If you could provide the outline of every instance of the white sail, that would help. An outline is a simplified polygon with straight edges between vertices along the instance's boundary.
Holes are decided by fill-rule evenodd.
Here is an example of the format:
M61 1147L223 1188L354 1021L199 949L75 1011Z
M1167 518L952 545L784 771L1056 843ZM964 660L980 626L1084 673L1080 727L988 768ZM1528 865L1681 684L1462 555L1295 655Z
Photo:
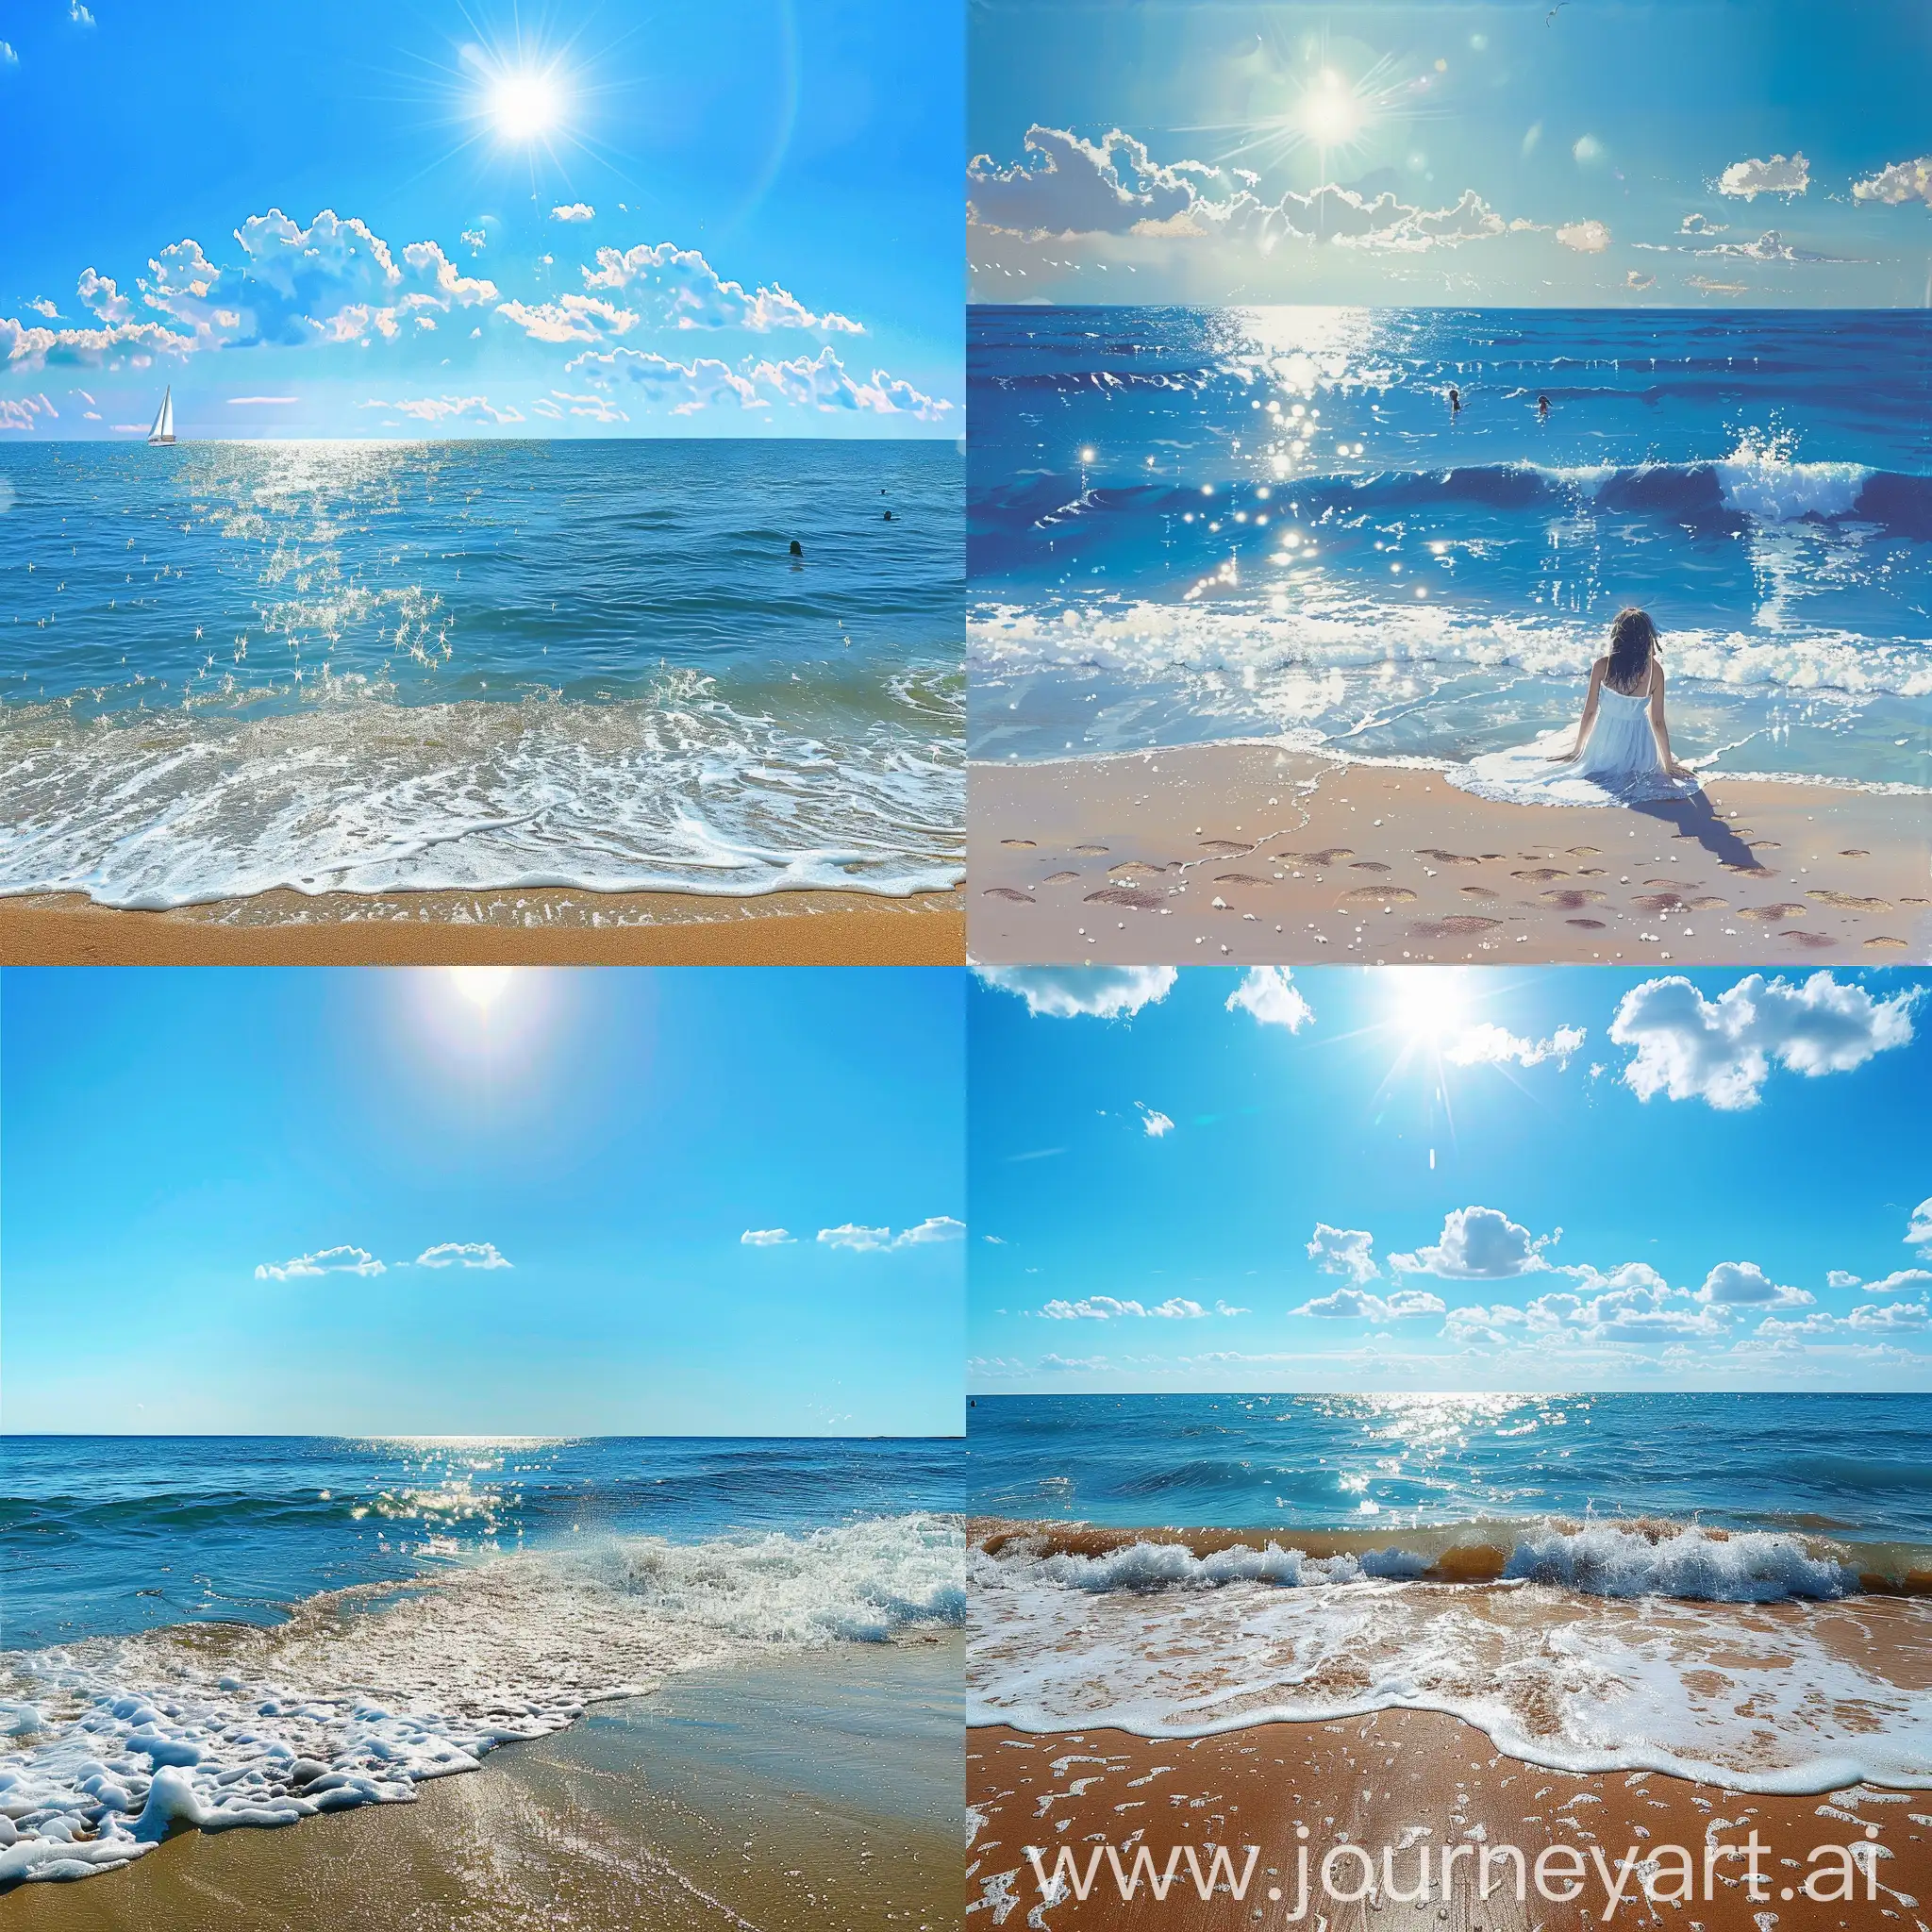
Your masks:
M172 401L172 385L165 390L163 401L158 410L148 439L150 444L173 444L175 440Z

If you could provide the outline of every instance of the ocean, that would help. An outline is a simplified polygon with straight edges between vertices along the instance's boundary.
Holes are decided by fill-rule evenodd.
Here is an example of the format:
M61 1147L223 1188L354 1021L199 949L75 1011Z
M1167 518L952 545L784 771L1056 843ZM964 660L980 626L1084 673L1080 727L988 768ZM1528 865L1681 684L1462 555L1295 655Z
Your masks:
M1674 748L1702 774L1814 777L1867 786L1932 786L1932 315L1924 312L980 308L970 313L968 537L971 757L1026 760L1259 737L1345 758L1396 758L1448 769L1575 721L1591 666L1620 607L1647 607L1662 630Z
M1659 1771L1747 1790L1812 1792L1863 1780L1932 1789L1932 1395L1699 1395L977 1397L969 1411L968 1507L974 1517L1047 1526L1007 1537L978 1522L969 1563L969 1706L973 1722L1055 1732L1110 1724L1151 1737L1203 1736L1273 1721L1330 1721L1385 1708L1431 1708L1463 1718L1510 1757L1570 1772ZM1175 1540L1099 1534L1079 1526L1191 1531Z
M282 1824L319 1811L408 1798L423 1779L470 1770L496 1744L559 1730L593 1703L698 1671L754 1666L819 1648L958 1625L964 1614L957 1441L13 1438L0 1441L0 1566L7 1607L0 1693L0 1880L81 1876L127 1862L176 1825Z
M559 886L746 895L808 886L902 894L956 884L963 848L960 455L952 442L685 441L28 444L0 454L0 891L73 891L115 907L168 907L285 887L306 891Z

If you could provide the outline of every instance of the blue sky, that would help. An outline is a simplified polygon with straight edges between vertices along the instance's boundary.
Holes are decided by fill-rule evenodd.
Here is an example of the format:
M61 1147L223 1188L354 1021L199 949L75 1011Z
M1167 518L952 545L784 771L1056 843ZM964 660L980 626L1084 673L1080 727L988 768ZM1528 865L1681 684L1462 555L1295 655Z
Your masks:
M973 9L969 257L975 301L1914 307L1932 300L1932 138L1923 108L1932 84L1932 23L1917 0L1868 0L1840 8L1783 0L1463 5L1257 6L1220 0L981 0Z
M169 382L181 436L959 435L961 23L956 10L870 0L730 0L701 8L350 0L301 9L222 0L171 8L122 0L36 0L0 10L0 431L65 439L144 432Z
M1932 1152L1924 1106L1932 1073L1927 975L1898 972L1800 974L1781 980L1716 970L1660 975L1589 967L1550 969L984 969L971 995L969 1387L981 1391L1674 1388L1925 1388L1932 1375Z
M961 1427L962 991L958 973L909 970L9 971L0 977L4 1115L5 1424L12 1432L948 1434Z

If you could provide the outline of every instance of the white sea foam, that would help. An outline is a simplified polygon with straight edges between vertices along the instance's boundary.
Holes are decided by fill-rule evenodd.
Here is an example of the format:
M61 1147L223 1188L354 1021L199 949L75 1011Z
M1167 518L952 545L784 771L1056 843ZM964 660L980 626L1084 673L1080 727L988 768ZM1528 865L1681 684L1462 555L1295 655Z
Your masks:
M805 887L899 895L951 887L963 875L964 776L957 679L908 679L891 715L854 732L820 737L727 705L708 679L685 675L654 700L490 702L408 707L347 688L296 711L248 719L205 708L80 721L63 705L12 707L0 713L0 766L8 772L8 809L0 828L0 891L75 891L118 908L166 908L287 887L301 891L571 887L594 891L669 890L738 897Z
M645 1691L675 1673L963 1621L963 1539L942 1519L908 1515L793 1536L739 1536L683 1545L654 1539L611 1539L563 1554L502 1557L406 1586L362 1586L308 1600L281 1626L189 1625L5 1658L11 1749L0 1751L0 1880L76 1877L130 1861L180 1824L210 1830L285 1824L321 1811L410 1799L422 1780L471 1770L495 1745L560 1729L595 1700Z
M1720 1603L1622 1593L1635 1573L1625 1555L1584 1574L1620 1585L1610 1596L1544 1583L1452 1584L1338 1574L1326 1567L1274 1562L1268 1577L1230 1575L1209 1588L1206 1569L1176 1565L1169 1587L1149 1587L1136 1562L1117 1564L1121 1587L1106 1589L1052 1558L1011 1548L996 1559L975 1550L970 1565L969 1688L972 1721L1041 1732L1114 1725L1150 1737L1196 1737L1267 1722L1329 1720L1398 1707L1446 1711L1484 1730L1504 1753L1541 1765L1580 1772L1655 1770L1755 1791L1818 1791L1858 1781L1932 1788L1932 1705L1915 1689L1932 1657L1932 1605L1922 1600L1848 1596L1809 1602L1825 1581L1787 1557L1784 1600L1750 1601L1775 1565L1765 1548L1689 1578L1667 1554L1656 1574L1729 1592Z

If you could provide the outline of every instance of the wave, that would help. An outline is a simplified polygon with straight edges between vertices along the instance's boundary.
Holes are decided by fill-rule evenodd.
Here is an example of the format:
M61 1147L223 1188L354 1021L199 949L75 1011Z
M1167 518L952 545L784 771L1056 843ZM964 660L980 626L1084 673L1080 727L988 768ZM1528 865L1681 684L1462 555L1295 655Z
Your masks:
M1307 475L1274 486L1274 496L1292 499L1304 525L1332 515L1364 516L1460 506L1539 516L1564 509L1646 515L1702 525L1717 523L1860 522L1907 539L1932 539L1932 476L1884 470L1846 461L1797 461L1774 445L1744 439L1724 458L1695 461L1567 467L1518 461L1409 470L1387 469ZM1064 475L1023 472L1005 488L975 492L972 518L975 534L1025 524L1041 529L1083 519L1159 522L1202 510L1201 490L1162 483L1091 486L1069 500ZM1245 486L1236 483L1231 493L1240 501Z
M616 1538L563 1553L508 1555L399 1584L365 1584L307 1599L280 1625L193 1624L6 1657L0 1724L12 1747L0 1752L0 1882L79 1877L132 1861L175 1829L284 1824L320 1812L411 1798L421 1781L474 1769L491 1748L564 1728L591 1702L645 1691L672 1674L846 1641L877 1641L964 1621L963 1540L953 1524L908 1514L797 1535L744 1535L691 1543Z
M1082 1533L1033 1524L1027 1532L978 1538L970 1557L969 1722L1046 1733L1114 1726L1157 1739L1195 1737L1279 1722L1329 1722L1394 1707L1444 1711L1483 1730L1503 1753L1529 1763L1578 1773L1657 1771L1743 1791L1816 1792L1861 1781L1932 1789L1932 1709L1914 1687L1932 1639L1932 1600L1867 1594L1790 1539L1759 1532L1728 1539L1679 1525L1522 1526L1504 1579L1445 1581L1442 1546L1310 1555L1278 1544L1191 1548L1130 1536L1109 1550L1065 1548Z
M301 892L572 888L595 891L670 890L727 897L814 887L896 896L951 888L963 875L964 755L958 675L936 673L899 680L890 714L819 734L727 703L711 678L674 673L653 698L591 703L553 698L408 706L345 690L295 710L255 719L187 708L80 722L64 704L12 706L0 712L0 764L9 772L9 810L0 832L0 892L76 891L112 907L158 909L286 888Z

